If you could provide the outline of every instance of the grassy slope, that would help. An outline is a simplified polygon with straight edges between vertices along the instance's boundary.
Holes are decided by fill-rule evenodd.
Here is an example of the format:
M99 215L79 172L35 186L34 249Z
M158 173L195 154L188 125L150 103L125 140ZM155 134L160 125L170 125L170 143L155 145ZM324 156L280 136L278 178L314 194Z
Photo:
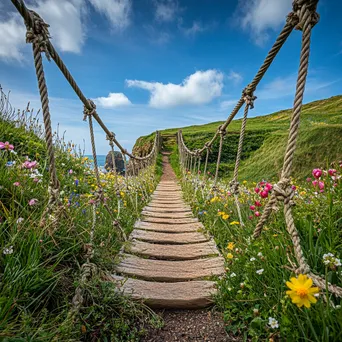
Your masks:
M294 164L294 175L301 177L305 176L312 167L324 166L331 161L342 159L342 96L335 96L328 99L311 102L303 106L300 132ZM248 119L243 154L243 160L240 170L240 178L255 179L276 177L281 170L288 132L291 110L283 110L272 114ZM241 120L234 120L228 128L228 134L224 146L221 170L221 174L229 175L233 169L239 135ZM201 147L203 143L210 139L221 122L214 122L203 125L196 125L182 128L186 143L191 149ZM153 133L148 136L140 137L136 144L136 150L142 147L146 148L153 139ZM217 143L216 142L209 161L214 164L217 154ZM162 130L161 134L175 134L179 128ZM210 165L212 170L214 165Z

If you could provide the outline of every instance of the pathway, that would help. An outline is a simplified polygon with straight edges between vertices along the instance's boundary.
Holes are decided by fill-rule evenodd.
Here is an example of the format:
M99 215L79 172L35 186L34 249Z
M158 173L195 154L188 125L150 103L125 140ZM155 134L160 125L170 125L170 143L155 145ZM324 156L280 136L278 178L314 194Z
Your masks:
M143 299L146 304L152 307L171 308L200 308L212 304L212 296L215 292L215 282L208 280L213 276L218 276L224 273L224 260L220 255L213 240L204 233L204 227L192 214L191 208L183 201L181 188L169 163L167 155L163 155L163 174L161 180L152 196L152 201L143 209L141 221L137 221L129 242L122 250L120 263L116 266L116 275L113 276L126 294L130 294L135 299Z

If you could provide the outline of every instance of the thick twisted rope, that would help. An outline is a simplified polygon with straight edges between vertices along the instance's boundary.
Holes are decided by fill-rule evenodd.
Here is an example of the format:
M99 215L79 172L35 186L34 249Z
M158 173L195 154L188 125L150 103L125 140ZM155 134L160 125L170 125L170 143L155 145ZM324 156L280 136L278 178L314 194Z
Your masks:
M217 161L216 166L215 177L214 184L216 187L217 182L219 169L221 158L222 151L223 145L223 140L226 134L226 130L225 130L220 127L218 131L218 133L220 136L219 147Z

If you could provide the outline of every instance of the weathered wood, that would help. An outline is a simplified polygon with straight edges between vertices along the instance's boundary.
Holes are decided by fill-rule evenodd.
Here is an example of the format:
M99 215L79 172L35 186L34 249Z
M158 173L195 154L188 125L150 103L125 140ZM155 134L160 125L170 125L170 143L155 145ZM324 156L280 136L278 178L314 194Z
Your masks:
M179 200L165 199L159 200L161 199L152 199L152 200L149 205L157 205L161 207L168 207L174 205L172 206L177 206L184 205L184 201L180 199Z
M224 259L221 257L206 258L186 261L171 261L161 260L145 259L135 256L127 254L122 254L123 258L116 268L117 272L126 275L152 281L177 282L191 280L220 275L224 273Z
M143 300L145 304L153 308L184 309L197 309L209 306L213 301L212 297L217 291L215 287L215 283L211 281L196 281L171 283L151 282L137 279L126 278L114 275L113 274L112 279L116 284L118 289L122 290L124 294L130 296L134 300Z
M174 233L195 232L204 229L203 225L201 222L186 224L180 224L182 225L176 224L177 225L169 224L165 224L146 222L141 221L137 221L134 226L134 228L144 230L161 232L168 233Z
M203 233L197 232L189 232L176 234L170 233L159 232L155 232L144 230L136 229L130 234L131 239L136 239L155 243L168 244L190 244L208 241L209 240ZM191 248L193 247L188 247Z
M149 206L147 206L143 208L143 211L149 212L162 213L191 213L192 215L192 211L190 208L186 208L182 206L181 206L174 208L165 207L161 208L160 206L155 207Z
M143 220L143 221L148 222L160 223L171 224L184 224L198 222L198 219L196 218L192 218L174 219L169 219L159 218L149 217L145 216Z
M173 219L178 219L191 217L193 216L191 211L189 212L163 212L147 211L145 210L141 212L144 217L155 217Z
M168 205L158 203L154 201L151 201L147 206L151 208L166 209L170 209L170 210L174 209L178 209L191 210L190 206L182 204L183 203L172 203L166 204Z
M188 245L177 245L171 244L169 245L150 243L137 240L133 240L132 243L126 246L125 249L126 252L146 257L150 257L158 259L169 260L189 260L212 256L219 255L219 253L213 241L209 241L202 243L196 243L192 244L190 249Z

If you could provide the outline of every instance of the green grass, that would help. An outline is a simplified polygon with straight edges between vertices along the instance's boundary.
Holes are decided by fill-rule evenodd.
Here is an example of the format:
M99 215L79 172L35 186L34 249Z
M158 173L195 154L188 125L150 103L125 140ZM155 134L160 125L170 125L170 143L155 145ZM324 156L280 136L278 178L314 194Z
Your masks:
M335 96L328 99L316 101L304 105L302 110L300 131L297 149L293 166L293 172L296 177L304 177L312 168L320 166L325 167L328 163L342 159L342 96ZM242 161L240 171L240 179L276 178L281 170L290 122L291 110L283 110L272 114L248 119L244 144L242 154ZM220 172L220 176L231 177L234 166L240 130L241 120L233 120L228 129L228 133L224 142ZM181 128L184 136L185 142L190 149L201 148L206 141L210 140L217 128L223 122L215 122L203 125L197 125ZM135 146L136 150L148 148L153 140L154 134L139 138ZM209 160L209 171L214 171L218 148L218 141L215 141ZM162 135L177 134L178 128L160 131ZM201 161L204 161L204 154Z

